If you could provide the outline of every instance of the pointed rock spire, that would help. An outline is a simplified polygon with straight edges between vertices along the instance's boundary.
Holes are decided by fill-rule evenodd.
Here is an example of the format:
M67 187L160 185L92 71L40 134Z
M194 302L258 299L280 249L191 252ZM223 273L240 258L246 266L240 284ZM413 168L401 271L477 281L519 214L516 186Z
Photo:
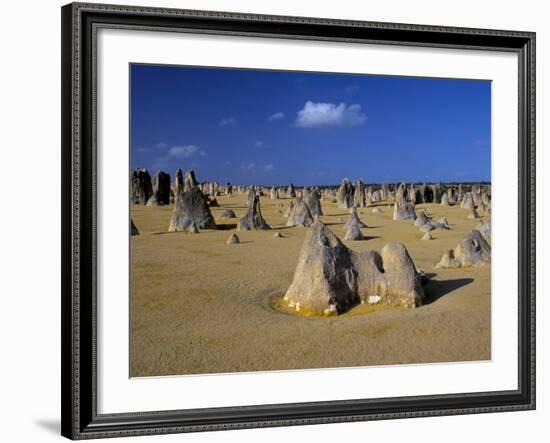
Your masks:
M240 219L238 223L237 230L241 231L254 230L265 230L270 228L263 218L260 207L260 198L254 191L250 191L248 195L248 209L246 214Z

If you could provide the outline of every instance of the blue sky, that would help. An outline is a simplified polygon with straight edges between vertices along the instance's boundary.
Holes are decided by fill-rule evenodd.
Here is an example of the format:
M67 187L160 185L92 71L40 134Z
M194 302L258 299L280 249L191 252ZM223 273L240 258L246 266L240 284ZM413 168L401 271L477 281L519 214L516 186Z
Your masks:
M146 167L152 174L163 169L172 176L177 168L194 169L199 180L252 184L326 185L339 183L343 177L362 178L368 183L404 181L408 182L489 181L491 174L491 85L489 81L378 76L143 65L132 64L131 69L131 139L132 167Z

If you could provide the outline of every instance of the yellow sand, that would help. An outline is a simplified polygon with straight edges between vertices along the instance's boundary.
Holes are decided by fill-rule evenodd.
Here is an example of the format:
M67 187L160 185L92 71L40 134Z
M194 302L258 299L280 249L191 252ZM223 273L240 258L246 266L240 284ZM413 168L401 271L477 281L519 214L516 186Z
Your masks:
M362 230L368 240L343 242L354 250L381 249L389 240L404 242L417 267L432 278L425 288L427 300L424 306L414 309L375 309L363 304L340 316L325 318L299 316L287 309L282 311L280 300L291 283L306 228L288 228L277 204L288 205L289 199L272 200L262 196L261 206L264 217L273 230L238 232L241 244L225 245L226 241L234 230L238 219L220 219L216 216L224 209L233 209L239 218L246 212L246 196L217 197L220 208L212 208L212 213L222 229L205 231L195 234L167 233L172 207L132 207L132 217L141 234L131 238L131 281L130 310L131 376L143 376L359 366L391 364L482 360L490 359L490 266L435 271L434 267L445 250L454 248L479 222L467 218L468 210L434 204L417 205L417 212L425 206L435 219L446 216L452 229L432 231L433 241L421 241L423 233L409 221L392 221L392 208L380 204L383 214L372 214L372 208L358 209L359 217L370 227ZM343 224L349 213L347 209L338 209L334 203L323 201L323 221L342 239L345 233ZM278 229L286 238L273 238Z

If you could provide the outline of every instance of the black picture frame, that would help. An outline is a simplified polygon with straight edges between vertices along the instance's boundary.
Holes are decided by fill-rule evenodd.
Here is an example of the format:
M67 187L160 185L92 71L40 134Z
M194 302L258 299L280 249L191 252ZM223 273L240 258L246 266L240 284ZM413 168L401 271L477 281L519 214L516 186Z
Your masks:
M279 426L522 410L535 409L535 33L523 32L295 17L273 16L97 4L73 3L62 7L62 56L62 299L62 435L71 439L97 438L274 426ZM519 188L518 346L518 390L507 391L302 403L110 414L97 414L96 357L96 185L97 171L95 137L95 40L98 27L191 32L362 43L505 51L517 54L519 62L519 138L518 142Z

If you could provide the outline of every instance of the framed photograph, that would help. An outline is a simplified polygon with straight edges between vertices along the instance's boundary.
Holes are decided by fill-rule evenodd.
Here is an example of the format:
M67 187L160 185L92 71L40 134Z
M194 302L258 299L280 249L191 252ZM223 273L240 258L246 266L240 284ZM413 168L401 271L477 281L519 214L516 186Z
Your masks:
M62 434L71 439L95 438L535 409L535 34L526 32L74 3L62 7Z

